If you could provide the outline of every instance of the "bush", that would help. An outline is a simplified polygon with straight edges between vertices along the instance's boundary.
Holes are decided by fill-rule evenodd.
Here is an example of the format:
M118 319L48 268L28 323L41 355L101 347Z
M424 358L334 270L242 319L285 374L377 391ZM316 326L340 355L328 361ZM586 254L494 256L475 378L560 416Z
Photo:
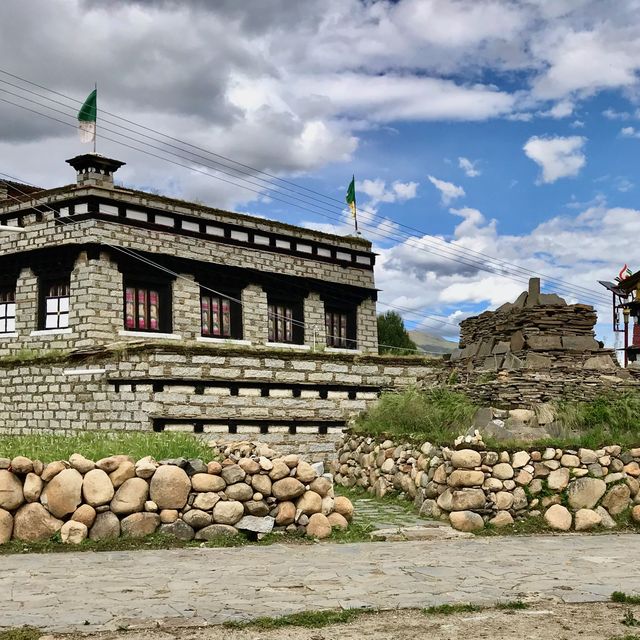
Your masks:
M617 396L613 395L602 396L588 402L562 402L558 404L558 416L557 420L565 432L574 433L573 437L569 435L567 444L574 444L594 449L604 445L613 443L631 447L640 445L640 394L631 392Z
M384 392L378 402L358 418L355 428L357 432L374 435L383 434L411 436L423 438L433 443L452 444L454 438L467 431L470 427L477 407L463 394L443 389L434 389L426 391L411 389L402 393Z

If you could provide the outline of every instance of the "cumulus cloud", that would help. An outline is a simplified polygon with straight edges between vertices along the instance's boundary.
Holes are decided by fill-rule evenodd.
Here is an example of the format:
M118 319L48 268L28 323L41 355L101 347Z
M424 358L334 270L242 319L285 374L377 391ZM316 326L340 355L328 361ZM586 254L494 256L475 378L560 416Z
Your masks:
M621 128L620 134L622 137L633 138L640 138L640 131L635 128L631 126Z
M465 157L458 157L458 165L460 169L462 169L467 177L476 177L481 175L481 171L476 167L478 161L472 161Z
M453 214L462 218L452 237L429 235L412 237L392 247L378 248L377 285L381 289L380 298L388 303L451 317L455 314L464 316L514 300L526 286L527 274L516 267L556 278L567 284L561 287L542 276L542 282L546 290L556 290L570 302L594 304L599 314L598 336L613 344L610 329L610 300L598 284L597 280L611 280L621 268L619 255L634 269L640 268L640 249L635 241L640 233L640 210L608 206L604 200L570 216L555 216L525 234L500 234L495 220L490 220L480 211L468 209L452 210ZM495 260L492 256L505 261L506 265Z
M540 181L544 183L552 183L561 178L565 177L576 176L586 163L586 158L583 149L587 139L581 136L557 137L546 137L532 136L525 144L523 148L526 155L541 167L542 171Z
M417 194L418 183L413 181L407 182L395 181L387 187L386 181L378 178L372 180L368 179L356 182L356 191L365 194L370 198L371 202L376 204L382 202L388 203L401 202L415 198Z
M433 176L429 175L428 180L439 190L441 197L441 201L443 205L448 205L455 199L466 195L463 188L452 183L436 178Z

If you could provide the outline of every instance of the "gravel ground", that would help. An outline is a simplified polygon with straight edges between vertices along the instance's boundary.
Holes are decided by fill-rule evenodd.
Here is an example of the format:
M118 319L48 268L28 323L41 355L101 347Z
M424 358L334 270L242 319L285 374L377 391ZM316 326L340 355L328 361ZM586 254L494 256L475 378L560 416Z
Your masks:
M542 601L522 611L485 610L481 612L445 615L426 614L415 610L364 615L347 624L338 624L316 629L289 627L272 630L263 630L252 627L236 630L219 627L112 632L90 635L52 636L60 640L291 640L352 640L370 638L385 640L423 639L427 640L467 640L471 638L498 640L576 640L623 640L640 639L640 626L636 628L626 626L621 622L630 611L636 619L640 617L640 606L621 605L608 603L572 605Z

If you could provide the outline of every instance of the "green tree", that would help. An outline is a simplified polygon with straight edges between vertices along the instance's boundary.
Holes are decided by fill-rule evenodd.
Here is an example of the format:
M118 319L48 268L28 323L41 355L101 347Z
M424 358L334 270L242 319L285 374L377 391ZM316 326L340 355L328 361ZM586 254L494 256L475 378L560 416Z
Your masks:
M415 343L410 338L406 329L402 318L399 313L392 311L388 311L378 316L377 321L379 348L379 353L384 354L407 355L416 353L417 347Z

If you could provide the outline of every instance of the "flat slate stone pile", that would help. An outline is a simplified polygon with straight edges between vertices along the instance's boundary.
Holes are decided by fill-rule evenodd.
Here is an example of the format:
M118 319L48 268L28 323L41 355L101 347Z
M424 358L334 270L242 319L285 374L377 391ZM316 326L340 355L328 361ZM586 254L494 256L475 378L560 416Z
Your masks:
M347 487L359 486L380 497L391 491L399 492L413 501L422 515L448 520L454 528L464 531L482 530L487 524L502 527L527 518L542 517L551 528L563 531L573 529L581 531L599 528L613 529L617 527L616 519L626 514L633 521L640 523L640 448L624 451L617 444L596 450L585 449L573 450L549 447L527 451L487 451L478 436L470 445L466 436L459 444L463 449L434 446L427 442L420 446L388 440L380 442L366 436L348 435L337 453L337 458L332 464L336 482Z
M32 542L48 540L59 532L62 542L78 544L87 538L97 541L125 536L139 538L158 532L174 536L183 540L209 540L222 536L236 536L243 531L258 536L275 531L299 531L310 537L327 538L334 528L346 529L354 510L348 499L334 496L332 475L325 473L322 463L309 464L296 455L280 457L267 448L261 452L254 449L247 456L231 453L220 462L181 458L157 462L149 456L136 461L127 455L115 455L94 462L76 453L67 460L45 463L20 456L10 459L0 457L0 545L12 539Z
M613 351L604 349L595 339L594 327L597 321L597 314L592 306L580 304L568 305L565 300L555 294L541 294L539 278L531 278L529 284L529 289L521 294L515 302L503 305L495 311L487 311L477 316L468 318L461 322L459 348L452 353L451 361L460 363L468 371L478 370L491 371L545 370L554 367L564 369L585 369L591 371L613 371L618 368Z

